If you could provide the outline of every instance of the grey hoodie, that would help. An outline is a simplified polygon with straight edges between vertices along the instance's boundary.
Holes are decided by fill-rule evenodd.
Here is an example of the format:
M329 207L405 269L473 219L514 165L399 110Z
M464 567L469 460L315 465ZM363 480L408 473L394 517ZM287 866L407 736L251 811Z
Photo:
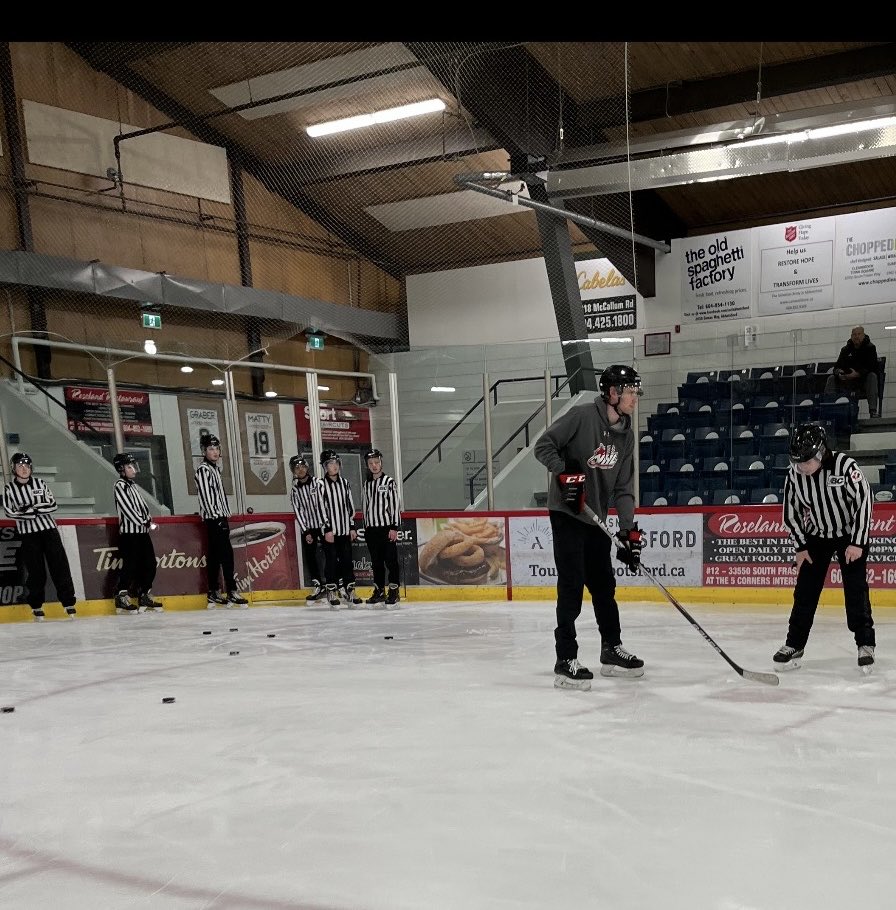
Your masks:
M607 405L599 395L593 403L575 406L549 426L534 444L534 455L551 473L547 504L549 510L556 510L571 514L563 502L557 476L567 471L586 473L586 503L606 522L608 507L615 504L621 529L630 529L634 522L634 437L629 416L621 415L617 423L611 425L607 415ZM594 525L586 515L580 514L577 518L584 523Z

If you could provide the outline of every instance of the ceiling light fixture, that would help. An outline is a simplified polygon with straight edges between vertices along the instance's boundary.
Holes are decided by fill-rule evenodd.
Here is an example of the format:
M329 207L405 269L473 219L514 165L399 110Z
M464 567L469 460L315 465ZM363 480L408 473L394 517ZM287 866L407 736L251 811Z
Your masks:
M446 105L439 97L423 101L371 113L326 122L306 127L306 133L311 137L318 137L366 127L379 123L383 123L413 117L444 110Z
M221 386L225 383L224 379L218 378L211 380L211 384L214 386Z
M330 391L330 387L328 386L322 385L318 385L318 391Z
M431 389L432 392L443 392L452 393L456 391L456 387L444 386L432 386Z
M152 339L148 339L144 341L144 352L151 355L155 355L157 352L156 342Z
M181 373L192 373L193 371L193 367L188 365L185 365L180 368Z
M277 392L273 390L268 390L264 393L265 397L272 398L278 397L277 396Z

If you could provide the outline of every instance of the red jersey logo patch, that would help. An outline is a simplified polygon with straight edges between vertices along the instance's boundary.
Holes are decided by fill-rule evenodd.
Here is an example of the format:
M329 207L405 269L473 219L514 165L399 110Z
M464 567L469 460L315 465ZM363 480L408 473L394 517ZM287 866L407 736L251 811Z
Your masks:
M619 453L615 446L611 445L601 444L594 452L594 454L589 458L587 463L590 468L608 469L614 467L618 461L619 457Z

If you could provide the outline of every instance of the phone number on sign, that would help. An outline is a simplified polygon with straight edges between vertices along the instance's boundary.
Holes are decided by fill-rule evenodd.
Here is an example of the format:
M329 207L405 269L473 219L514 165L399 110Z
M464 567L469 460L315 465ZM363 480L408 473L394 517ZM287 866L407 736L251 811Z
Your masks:
M586 329L590 332L600 329L622 329L635 327L635 313L622 313L608 314L593 316L586 316L585 321Z
M866 569L866 578L869 585L879 585L896 586L896 568L891 567L876 569L869 566ZM832 583L838 584L842 583L842 571L839 566L833 566L830 571L830 578Z

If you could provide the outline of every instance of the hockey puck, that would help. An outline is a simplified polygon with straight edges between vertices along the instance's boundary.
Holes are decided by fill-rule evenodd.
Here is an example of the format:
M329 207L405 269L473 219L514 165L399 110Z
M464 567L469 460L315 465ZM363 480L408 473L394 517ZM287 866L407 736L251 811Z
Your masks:
M388 635L383 637L386 640L392 640L394 636Z
M268 638L272 638L276 637L275 633L268 633L267 636Z
M207 631L203 631L202 635L210 635L212 631L208 630Z
M239 654L240 652L238 651L231 651L229 652L230 656L240 655Z
M0 712L5 713L12 713L16 710L14 706L2 706L4 707L0 708Z
M163 697L162 699L162 703L165 704L170 704L175 702L175 698L173 697Z
M235 627L232 627L228 630L231 632L237 632L238 630L239 629Z

